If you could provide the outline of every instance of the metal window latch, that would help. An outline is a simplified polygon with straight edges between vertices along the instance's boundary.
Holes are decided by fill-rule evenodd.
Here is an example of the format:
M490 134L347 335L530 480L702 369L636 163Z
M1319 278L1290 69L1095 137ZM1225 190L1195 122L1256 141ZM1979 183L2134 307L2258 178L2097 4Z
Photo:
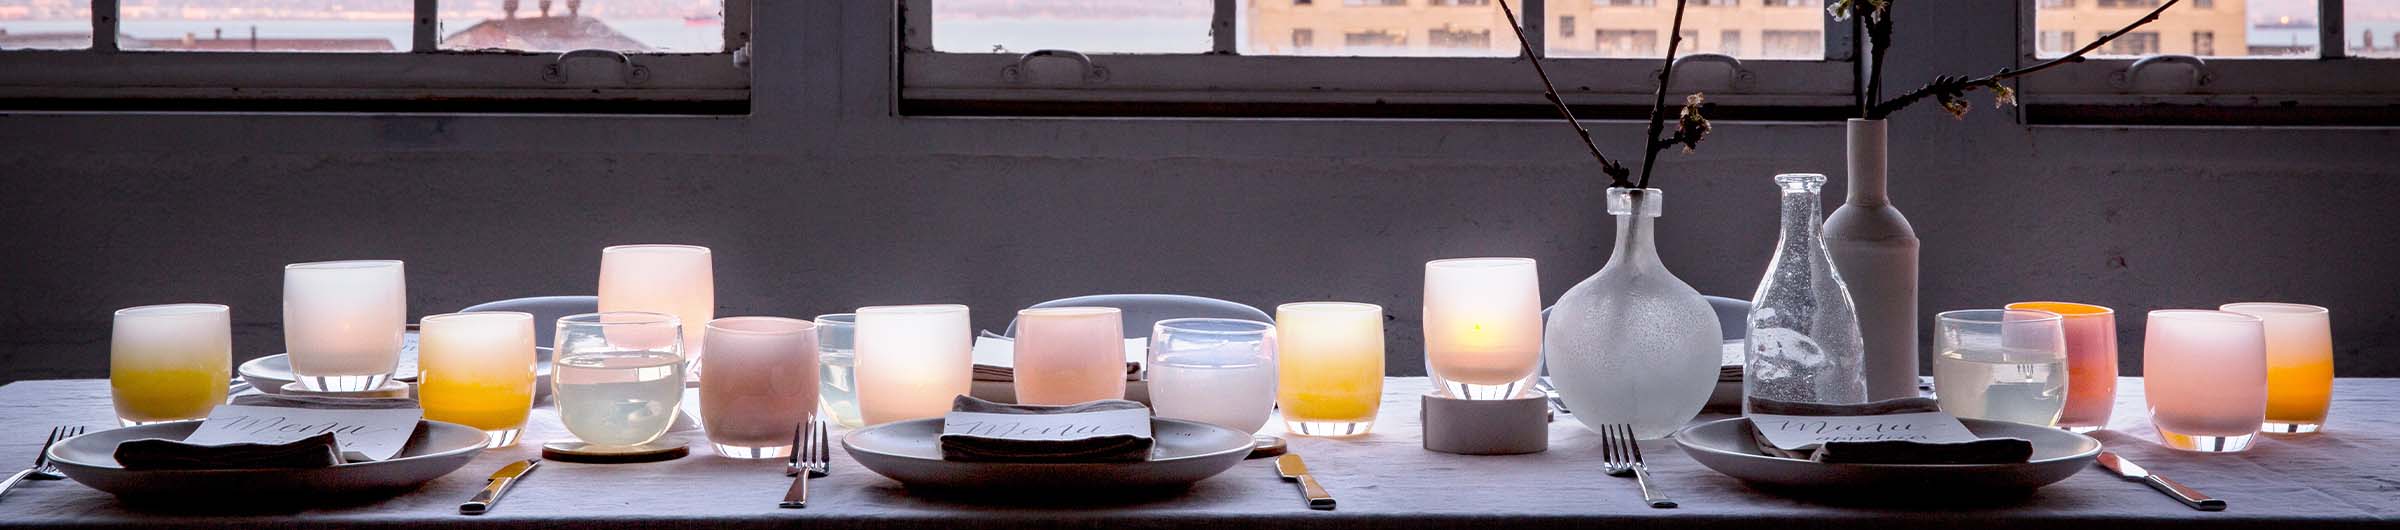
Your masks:
M1045 57L1055 57L1076 61L1081 65L1082 81L1088 84L1106 83L1109 78L1109 72L1105 67L1095 64L1087 54L1069 50L1043 49L1027 53L1019 57L1015 63L1004 67L1001 73L1002 81L1009 83L1024 83L1026 78L1025 66L1035 59Z
M1728 73L1724 81L1723 89L1738 91L1749 90L1756 82L1756 73L1746 69L1738 58L1730 55L1718 53L1695 53L1676 58L1672 64L1678 71L1678 79L1695 79L1684 74L1692 63L1711 63L1724 65ZM1651 78L1656 78L1661 72L1657 69L1652 69Z
M579 49L561 53L549 64L544 66L542 79L553 84L563 84L568 82L566 65L571 59L588 58L611 59L621 64L622 80L626 85L639 85L645 83L650 77L649 67L636 64L631 57L618 51L601 49Z
M2113 87L2130 92L2138 89L2144 70L2163 64L2178 64L2187 66L2190 72L2190 76L2182 92L2193 92L2214 82L2215 75L2202 58L2189 55L2150 55L2134 61L2122 70L2111 74L2110 83Z

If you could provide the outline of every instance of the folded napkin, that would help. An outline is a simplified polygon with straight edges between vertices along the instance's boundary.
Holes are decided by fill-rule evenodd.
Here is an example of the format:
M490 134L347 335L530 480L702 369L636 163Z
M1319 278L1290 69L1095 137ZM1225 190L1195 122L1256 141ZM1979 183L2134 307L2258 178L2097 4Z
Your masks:
M208 445L159 438L131 440L119 443L114 453L115 460L127 470L278 469L294 469L328 467L364 459L342 453L333 433L325 433L281 444L243 443ZM232 405L344 410L414 408L419 406L415 400L400 398L354 398L268 395L260 394L234 397Z
M1155 440L1145 432L1141 434L1104 434L1063 439L1026 439L955 433L943 433L938 440L944 460L978 462L1135 462L1147 460ZM1053 415L1128 410L1140 410L1147 422L1147 408L1140 403L1124 400L1104 400L1061 406L1021 405L997 403L962 395L954 397L953 412L1017 415Z
M1784 450L1775 446L1753 425L1750 431L1762 455L1838 464L1999 464L2028 462L2032 454L2031 441L2015 438L1989 438L1965 442L1869 441L1842 441L1826 442L1812 449ZM1929 398L1902 398L1859 404L1841 405L1789 402L1753 397L1749 401L1752 413L1799 416L1866 416L1939 411L1938 402Z

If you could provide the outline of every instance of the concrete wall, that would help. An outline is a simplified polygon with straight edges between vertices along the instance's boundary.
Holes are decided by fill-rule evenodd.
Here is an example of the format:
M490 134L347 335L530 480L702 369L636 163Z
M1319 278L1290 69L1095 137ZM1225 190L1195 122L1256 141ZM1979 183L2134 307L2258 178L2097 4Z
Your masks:
M1544 295L1551 299L1605 262L1611 230L1597 173L1565 128L1548 121L1448 121L944 118L892 116L889 7L864 1L762 4L758 35L752 117L442 116L0 113L0 380L104 376L110 310L140 304L205 300L234 306L237 358L277 352L281 264L352 257L408 260L412 316L445 312L492 298L591 292L602 245L644 242L700 243L716 249L719 314L813 315L872 304L954 302L974 305L976 326L998 330L1016 308L1047 299L1099 292L1182 292L1262 305L1325 298L1385 305L1393 373L1422 373L1417 303L1425 259L1515 254L1541 259ZM2400 268L2397 133L2388 129L2027 127L1986 106L1958 122L1925 105L1893 123L1893 193L1925 239L1925 313L2036 298L2075 299L2117 307L2128 369L2138 370L2142 311L2244 300L2290 300L2332 306L2341 374L2400 377L2400 285L2384 275ZM1658 183L1668 191L1661 252L1681 277L1706 293L1747 297L1764 268L1776 229L1773 173L1842 171L1839 123L1724 123L1700 154L1666 157ZM1888 75L1901 87L1943 72L1982 72L2010 62L2014 27L1956 20L2012 20L2005 2L1927 4L1901 21L1906 42ZM1640 135L1639 123L1604 122L1594 132L1617 152Z

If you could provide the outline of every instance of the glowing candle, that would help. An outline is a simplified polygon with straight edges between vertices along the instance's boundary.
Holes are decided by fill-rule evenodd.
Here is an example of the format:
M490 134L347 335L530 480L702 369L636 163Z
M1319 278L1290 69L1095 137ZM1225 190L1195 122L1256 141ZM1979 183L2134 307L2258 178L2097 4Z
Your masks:
M603 312L653 312L676 316L684 324L682 331L684 356L696 364L704 354L706 325L714 316L713 264L711 250L701 246L645 244L612 246L604 249L598 288L598 311Z
M1460 399L1513 399L1528 389L1539 366L1542 336L1541 310L1535 260L1526 258L1465 258L1430 261L1426 264L1423 315L1426 355L1436 385L1450 397Z
M1278 399L1289 432L1312 436L1351 436L1367 434L1371 429L1380 405L1384 371L1383 308L1372 304L1341 302L1306 302L1281 305L1277 310L1278 370Z
M2334 370L2328 309L2319 306L2278 303L2236 303L2222 306L2221 310L2251 315L2262 319L2265 331L2268 386L2268 398L2262 431L2270 433L2306 433L2319 431L2327 416L2333 384Z
M397 368L406 322L404 263L394 260L364 260L289 264L284 272L283 315L285 338L292 369L305 390L345 392L379 389Z
M419 345L420 373L418 393L426 418L484 429L490 437L489 447L514 446L529 415L536 384L533 315L519 312L467 312L427 316L421 320Z
M1065 405L1105 399L1124 399L1126 375L1125 351L1120 309L1107 307L1057 307L1021 310L1018 314L1018 328L1013 347L1014 388L1018 404Z
M865 423L872 425L912 419L941 417L949 411L954 397L970 392L972 379L972 348L968 307L961 305L907 305L858 308L854 341L859 406Z
M2106 427L2113 411L2118 370L2118 344L2113 310L2102 306L2065 302L2022 302L2009 304L2006 309L2045 311L2061 315L2067 356L2068 390L2057 426L2076 432L2088 432Z

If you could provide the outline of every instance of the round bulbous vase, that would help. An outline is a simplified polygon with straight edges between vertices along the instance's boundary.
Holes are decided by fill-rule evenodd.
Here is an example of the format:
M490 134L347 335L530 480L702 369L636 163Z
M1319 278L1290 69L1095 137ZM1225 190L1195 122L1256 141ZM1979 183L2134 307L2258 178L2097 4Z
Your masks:
M1576 420L1594 431L1607 424L1629 424L1638 439L1666 438L1698 415L1715 387L1721 361L1722 334L1713 309L1700 293L1673 275L1658 258L1653 231L1663 197L1658 189L1610 188L1608 205L1618 224L1612 256L1600 271L1569 289L1552 308L1545 331L1544 356L1553 384Z

